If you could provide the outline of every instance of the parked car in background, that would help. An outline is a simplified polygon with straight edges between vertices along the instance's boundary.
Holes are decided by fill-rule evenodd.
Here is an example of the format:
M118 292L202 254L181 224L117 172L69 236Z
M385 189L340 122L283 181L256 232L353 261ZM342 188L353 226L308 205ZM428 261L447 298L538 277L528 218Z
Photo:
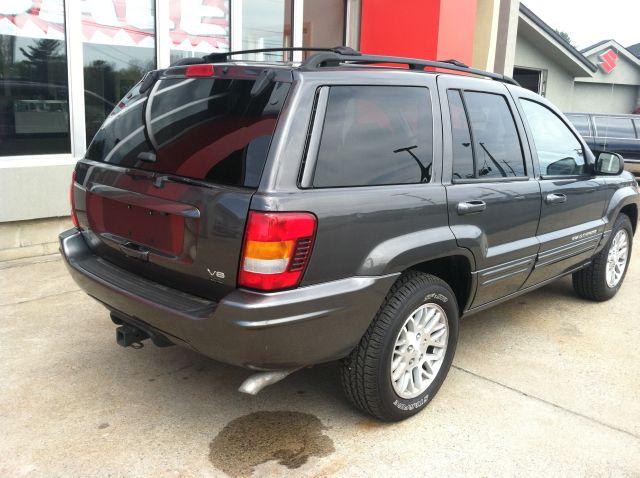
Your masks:
M596 156L601 152L615 152L623 156L625 163L625 169L640 177L640 115L613 115L601 114L567 113L567 117L581 134Z
M223 362L259 371L240 387L250 394L304 366L341 359L341 380L346 395L356 407L383 420L402 420L422 410L437 392L451 366L457 343L459 318L486 309L571 273L577 295L597 302L612 298L623 283L637 226L640 189L617 153L604 152L595 158L580 135L550 102L501 75L475 70L460 63L365 55L343 47L313 55L302 64L231 61L232 53L218 53L146 75L119 104L104 123L75 169L70 189L74 227L60 236L62 254L76 283L110 310L119 345L139 347L146 338L158 345L180 344ZM447 70L476 75L443 74ZM380 62L405 68L379 67Z

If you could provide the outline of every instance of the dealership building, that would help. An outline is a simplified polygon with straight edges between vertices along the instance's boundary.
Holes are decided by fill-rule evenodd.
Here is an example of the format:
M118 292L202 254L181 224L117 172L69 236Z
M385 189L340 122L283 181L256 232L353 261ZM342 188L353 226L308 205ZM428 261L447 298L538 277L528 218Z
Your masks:
M330 47L343 44L365 52L444 60L454 58L475 67L513 76L524 86L544 95L566 112L631 113L639 106L640 80L640 59L634 54L639 48L628 49L610 38L579 52L518 0L274 0L13 0L0 2L0 220L0 261L56 251L55 234L69 226L68 189L73 165L83 154L100 124L145 71L167 67L178 59L219 51L296 46ZM303 52L253 54L246 59L302 61Z

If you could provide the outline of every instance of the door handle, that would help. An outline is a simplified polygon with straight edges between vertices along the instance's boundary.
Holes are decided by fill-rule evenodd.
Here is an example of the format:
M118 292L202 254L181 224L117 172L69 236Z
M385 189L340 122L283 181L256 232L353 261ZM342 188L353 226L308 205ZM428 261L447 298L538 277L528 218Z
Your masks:
M545 202L548 204L552 204L565 203L567 199L567 198L565 194L557 193L546 194L548 195L545 198Z
M484 211L486 208L486 202L479 200L472 200L474 201L462 202L458 203L457 208L457 212L461 215Z

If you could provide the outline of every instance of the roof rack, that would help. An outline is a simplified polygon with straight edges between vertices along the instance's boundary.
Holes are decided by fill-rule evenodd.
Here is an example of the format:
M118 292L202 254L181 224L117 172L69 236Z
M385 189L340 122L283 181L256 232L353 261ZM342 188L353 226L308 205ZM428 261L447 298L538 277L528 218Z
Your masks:
M412 70L423 70L427 67L463 72L485 77L508 84L519 85L515 80L507 76L473 68L455 59L436 61L425 60L412 58L363 54L347 46L337 46L332 48L292 47L254 49L225 52L216 52L208 54L200 58L185 58L176 62L171 66L176 66L197 63L217 63L227 61L231 56L255 53L284 52L293 52L297 51L310 52L320 52L311 56L301 64L301 68L308 70L331 66L337 66L342 63L355 64L366 64L385 63L402 64L406 65Z
M435 61L401 57L362 54L357 51L355 55L351 52L345 53L340 52L335 49L331 49L311 56L302 64L302 68L308 70L331 66L337 66L341 63L359 64L389 63L406 65L412 70L422 70L426 67L438 68L447 70L464 72L492 79L498 81L519 86L519 83L513 79L505 75L472 68L462 62L453 59L449 60Z
M202 57L203 62L223 62L229 59L230 56L255 53L284 52L294 52L298 51L307 52L324 52L342 55L358 56L360 53L352 48L344 46L337 46L332 48L295 47L268 48L244 50L225 52L216 52L208 54Z

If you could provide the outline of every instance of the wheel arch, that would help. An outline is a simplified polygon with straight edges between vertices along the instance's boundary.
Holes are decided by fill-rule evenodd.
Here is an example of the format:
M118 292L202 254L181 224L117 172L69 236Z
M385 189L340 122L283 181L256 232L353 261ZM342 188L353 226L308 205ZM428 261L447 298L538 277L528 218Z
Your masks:
M434 275L447 283L453 291L457 301L460 315L467 309L473 298L473 294L475 286L473 279L473 263L467 255L457 254L432 259L415 264L404 271L418 271Z
M624 214L628 216L631 221L632 228L634 235L637 229L638 217L638 206L634 203L630 203L623 206L620 210L619 214Z

